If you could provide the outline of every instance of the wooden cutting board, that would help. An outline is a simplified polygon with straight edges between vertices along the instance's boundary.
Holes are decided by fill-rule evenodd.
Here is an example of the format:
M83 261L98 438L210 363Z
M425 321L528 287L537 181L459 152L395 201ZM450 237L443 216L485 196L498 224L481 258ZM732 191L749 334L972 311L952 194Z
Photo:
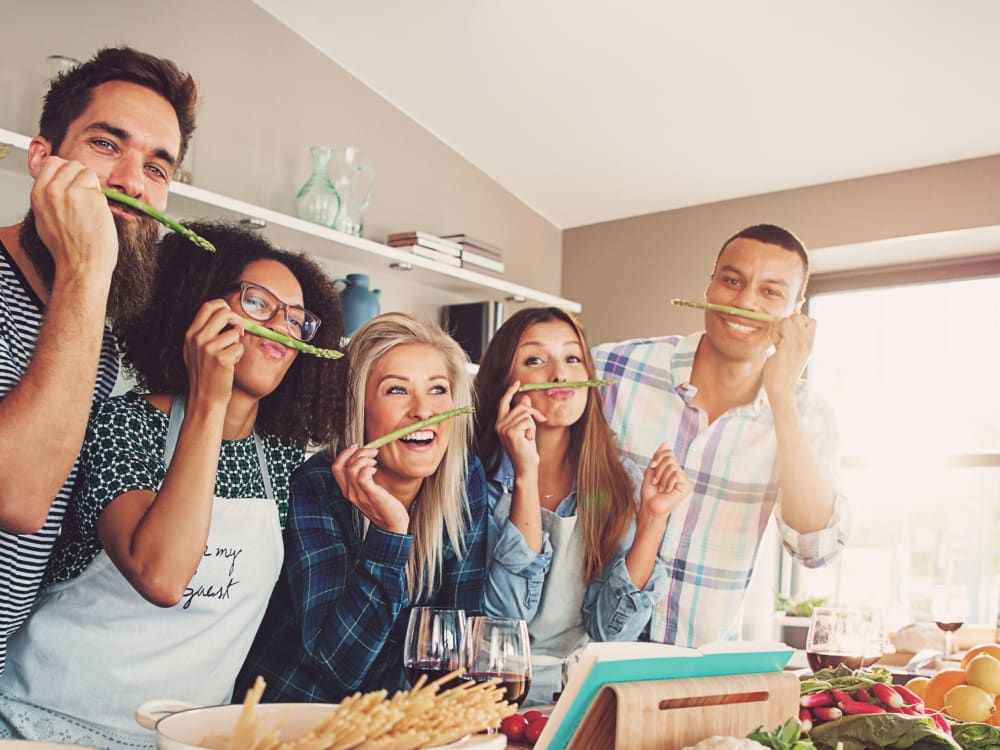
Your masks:
M758 727L773 730L798 713L799 679L793 672L766 673L609 684L601 689L567 746L567 750L613 750L680 750L710 736L721 735L744 737Z

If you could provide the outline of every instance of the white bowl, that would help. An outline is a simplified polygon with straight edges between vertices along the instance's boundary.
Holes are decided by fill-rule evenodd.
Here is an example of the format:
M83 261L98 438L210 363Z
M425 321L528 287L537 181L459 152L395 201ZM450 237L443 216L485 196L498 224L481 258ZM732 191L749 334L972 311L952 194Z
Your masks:
M8 739L0 739L0 750L97 750L96 748L70 744L65 744L26 740Z
M205 707L195 707L175 701L160 700L144 703L136 709L136 719L143 726L155 730L158 750L206 750L209 746L204 743L214 738L231 735L243 707L239 704ZM301 735L330 714L336 704L312 703L274 703L257 705L254 716L265 716L264 727L281 723L281 740L292 739ZM503 750L506 746L506 736L498 734L472 735L458 742L426 750L472 750ZM38 750L38 745L32 745L31 750Z

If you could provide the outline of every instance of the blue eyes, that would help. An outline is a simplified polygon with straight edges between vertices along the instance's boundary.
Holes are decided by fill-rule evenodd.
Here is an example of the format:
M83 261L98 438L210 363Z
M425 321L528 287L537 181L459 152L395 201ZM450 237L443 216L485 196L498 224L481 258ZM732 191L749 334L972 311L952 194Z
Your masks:
M95 138L90 141L91 144L101 151L112 153L117 153L119 150L116 143L103 138ZM163 168L156 164L149 164L144 167L158 179L167 179L167 173Z
M399 385L391 385L386 390L387 395L407 395L408 392L405 386ZM442 385L437 385L430 388L429 393L432 395L447 395L449 391L447 387Z

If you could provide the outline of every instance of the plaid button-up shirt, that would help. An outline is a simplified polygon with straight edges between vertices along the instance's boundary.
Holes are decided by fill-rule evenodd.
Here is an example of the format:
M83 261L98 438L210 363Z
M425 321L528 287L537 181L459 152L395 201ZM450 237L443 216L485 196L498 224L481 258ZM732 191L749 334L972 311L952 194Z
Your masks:
M850 519L845 499L838 492L834 514L826 529L801 536L783 522L780 507L780 469L772 414L763 386L753 402L731 409L709 424L707 414L693 403L696 390L689 381L701 333L692 335L633 340L595 347L596 377L616 380L619 385L605 390L605 411L626 456L645 469L659 445L668 442L693 483L694 491L670 516L660 553L669 577L667 593L655 609L650 625L650 640L696 647L707 642L740 638L745 593L752 574L759 542L774 511L784 547L806 566L819 567L833 559L846 542ZM828 404L801 382L796 395L802 426L821 470L834 480L839 462L838 437L835 420Z
M386 532L371 524L365 534L359 515L332 478L330 459L317 453L295 472L286 530L284 568L256 640L237 682L234 700L240 701L259 673L267 683L264 701L337 702L354 692L405 687L402 670L403 643L411 605L407 588L406 567L413 536ZM487 510L485 476L479 459L470 455L467 485L470 519L464 538L467 552L460 558L445 536L443 554L443 577L437 589L418 604L465 609L468 615L482 613L485 567Z

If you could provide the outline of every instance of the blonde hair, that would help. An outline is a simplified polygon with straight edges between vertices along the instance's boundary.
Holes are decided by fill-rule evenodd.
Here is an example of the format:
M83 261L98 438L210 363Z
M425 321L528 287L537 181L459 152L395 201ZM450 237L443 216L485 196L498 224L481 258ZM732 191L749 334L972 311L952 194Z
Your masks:
M471 520L466 489L468 454L472 436L472 417L467 414L453 419L450 438L441 462L433 474L424 480L410 509L409 529L414 538L407 566L407 581L411 603L435 590L442 578L444 534L460 557L465 554L465 532ZM395 347L410 344L428 344L434 347L444 359L455 408L471 405L471 380L467 370L468 357L455 340L437 325L402 313L386 313L369 320L352 335L347 350L347 360L349 364L344 445L363 444L369 439L365 434L365 398L367 382L377 362ZM327 450L331 456L338 451L332 444Z

